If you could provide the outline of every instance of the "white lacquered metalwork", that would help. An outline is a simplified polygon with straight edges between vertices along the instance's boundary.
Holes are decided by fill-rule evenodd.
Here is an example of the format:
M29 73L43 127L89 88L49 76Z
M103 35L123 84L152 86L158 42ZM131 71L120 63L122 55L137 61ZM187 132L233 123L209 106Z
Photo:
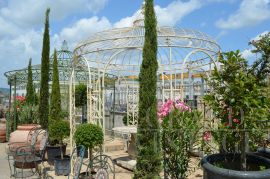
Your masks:
M142 57L142 52L144 41L143 7L141 13L134 22L133 26L129 27L106 30L95 34L77 45L74 51L74 59L73 63L74 68L79 64L84 66L84 70L90 73L87 81L88 89L88 122L92 122L101 125L105 134L106 120L105 114L107 110L105 106L107 93L106 83L105 80L109 78L114 80L115 89L119 91L119 105L125 105L129 125L137 125L139 85L138 79ZM218 68L217 57L220 52L220 46L211 37L204 33L191 29L187 29L172 27L157 27L158 45L157 59L159 66L157 74L158 75L157 88L157 100L164 101L169 98L179 98L183 100L188 96L191 98L203 95L207 87L204 83L202 76L208 76L215 66Z

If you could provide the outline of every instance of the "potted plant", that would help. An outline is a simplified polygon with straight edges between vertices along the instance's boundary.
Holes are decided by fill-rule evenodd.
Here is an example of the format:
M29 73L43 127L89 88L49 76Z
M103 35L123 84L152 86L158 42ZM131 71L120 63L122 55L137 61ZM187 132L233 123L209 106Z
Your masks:
M89 149L89 155L90 163L91 163L93 156L93 150L96 146L100 146L103 144L104 136L102 129L100 126L94 124L86 123L88 124L83 124L79 125L75 132L74 137L75 141L77 145L81 145L85 146L86 149ZM93 167L92 169L90 165L90 171L92 172L86 173L87 176L88 174L91 179L91 176L93 172Z
M228 52L220 55L219 62L222 66L222 68L219 72L216 67L207 83L212 90L211 93L205 96L205 102L211 107L216 118L220 120L220 122L217 130L212 131L212 135L219 145L220 153L207 156L203 158L201 163L204 170L204 178L207 179L217 178L228 179L236 178L240 179L249 178L258 178L262 179L270 178L270 161L265 158L249 153L249 148L256 145L256 141L261 140L264 136L264 132L261 128L259 121L262 121L269 117L269 98L266 97L265 79L261 76L264 72L264 66L259 66L255 63L252 67L249 67L247 60L243 59L239 51L234 52Z
M63 147L66 147L66 145L64 145L63 140L64 138L69 136L70 132L70 129L69 122L64 120L60 120L58 121L54 121L54 122L49 124L49 134L50 140L54 142L54 144L57 144L60 149L60 152L55 154L54 160L55 174L58 175L68 175L70 171L70 156L65 155L65 150L62 150ZM58 153L58 157L57 155Z
M192 110L189 106L179 100L173 101L169 99L162 105L158 111L158 117L162 127L161 140L162 141L163 157L164 174L165 178L185 178L187 174L188 166L190 159L190 152L193 148L194 141L195 141L201 128L201 121L202 117L201 113L196 110Z

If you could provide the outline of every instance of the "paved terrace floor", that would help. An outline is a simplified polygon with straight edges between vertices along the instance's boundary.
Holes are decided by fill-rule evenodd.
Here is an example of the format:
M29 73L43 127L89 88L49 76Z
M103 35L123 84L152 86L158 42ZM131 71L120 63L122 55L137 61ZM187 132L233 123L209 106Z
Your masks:
M0 143L0 179L9 179L10 177L10 171L7 159L7 154L6 156L5 150L7 143ZM191 162L192 169L189 173L189 175L188 179L202 179L202 171L199 166L199 159L195 158L193 158ZM129 171L118 166L116 166L116 179L131 179L133 175L132 172ZM119 151L107 152L106 154L110 156L114 159L120 157L127 156L127 154L125 151L121 150ZM56 176L54 175L54 171L50 171L49 174L52 178L59 179L67 179L67 176Z

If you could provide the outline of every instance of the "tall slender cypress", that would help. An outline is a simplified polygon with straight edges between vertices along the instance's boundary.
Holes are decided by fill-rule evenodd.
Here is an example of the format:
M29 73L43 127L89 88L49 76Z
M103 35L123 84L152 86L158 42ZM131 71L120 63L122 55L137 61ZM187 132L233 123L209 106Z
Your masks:
M28 77L27 86L26 99L26 103L30 105L34 105L35 103L35 92L33 84L32 73L32 68L31 63L32 59L30 57L29 61L28 70Z
M135 173L134 178L149 178L153 179L156 178L160 178L159 174L161 170L161 160L160 143L160 139L159 124L157 118L157 99L156 101L157 75L158 66L157 59L157 45L156 18L154 10L154 5L153 0L146 0L145 7L145 18L144 22L145 26L145 38L143 50L143 59L140 70L139 79L140 86L139 91L139 116L138 120L137 141L137 150L138 152L136 169Z
M55 49L54 51L53 68L52 86L51 96L50 105L50 119L54 120L58 120L60 119L61 109L61 99L60 92L59 77L58 64L57 57L57 53Z
M47 129L48 128L48 124L49 104L49 64L50 44L49 25L49 14L50 10L49 7L46 11L45 27L43 37L42 57L41 60L41 74L40 93L39 113L40 120L40 124L43 129Z

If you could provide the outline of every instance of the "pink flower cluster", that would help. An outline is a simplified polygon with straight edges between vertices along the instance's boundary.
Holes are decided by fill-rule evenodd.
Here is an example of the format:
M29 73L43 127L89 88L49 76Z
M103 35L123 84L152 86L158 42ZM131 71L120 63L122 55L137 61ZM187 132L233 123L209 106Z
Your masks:
M203 134L203 140L206 141L210 141L211 140L211 136L212 136L210 131L205 131Z
M158 109L158 113L157 114L159 119L166 117L171 111L175 109L179 109L181 111L187 111L191 112L191 108L183 102L178 99L174 102L173 100L169 99Z
M16 96L16 100L21 101L19 102L23 102L25 99L25 97L23 96Z

